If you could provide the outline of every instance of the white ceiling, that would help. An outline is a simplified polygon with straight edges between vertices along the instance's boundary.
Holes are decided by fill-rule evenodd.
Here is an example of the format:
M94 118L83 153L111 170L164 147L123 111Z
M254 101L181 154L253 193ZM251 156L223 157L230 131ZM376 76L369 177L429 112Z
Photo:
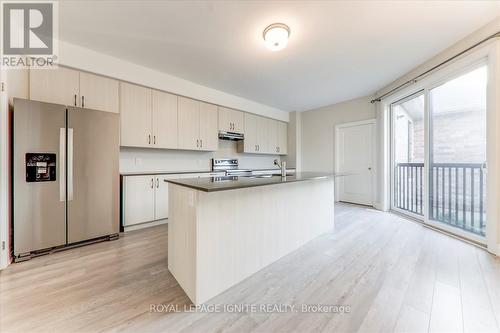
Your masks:
M63 40L183 78L213 88L288 111L301 111L371 94L475 30L495 19L500 13L500 1L269 1L65 1L60 3L60 36ZM281 52L271 52L265 48L261 35L264 28L272 22L282 22L290 25L291 35L288 47Z

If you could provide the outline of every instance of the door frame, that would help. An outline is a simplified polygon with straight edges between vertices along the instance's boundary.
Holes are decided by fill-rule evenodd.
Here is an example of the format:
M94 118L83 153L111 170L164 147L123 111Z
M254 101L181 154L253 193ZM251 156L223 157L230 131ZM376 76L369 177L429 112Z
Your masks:
M372 186L371 193L371 201L370 206L374 207L376 200L376 193L377 183L376 179L377 171L377 152L376 154L377 147L376 143L377 131L377 122L375 118L372 119L343 123L336 125L334 129L335 135L335 150L334 154L335 160L335 173L338 174L340 169L339 157L340 149L339 141L340 130L345 128L363 125L372 125L372 146L371 155L372 165L371 182ZM335 201L339 203L339 186L335 186ZM337 184L337 180L335 183Z
M475 67L481 62L488 65L487 108L487 147L488 181L487 191L486 210L487 217L486 236L482 241L486 246L488 251L500 256L499 230L500 218L500 210L497 206L498 198L500 198L500 87L500 41L494 41L456 60L452 63L430 74L409 86L398 91L382 100L379 106L380 119L385 120L381 135L388 135L391 131L390 119L391 115L391 104L422 89L426 93L441 82L448 80ZM390 209L392 201L390 194L392 190L391 171L391 139L382 141L382 148L384 152L384 160L382 164L383 197L388 201L383 201L383 207ZM464 235L455 228L449 227L444 224L437 225L432 223L428 223L428 194L424 194L424 210L425 224L448 232L453 231L455 235L474 241L478 239L472 234ZM426 97L425 110L425 122L429 123L429 99ZM424 163L429 164L429 150L426 145ZM427 143L430 135L427 125L424 133ZM428 187L428 179L427 168L424 168L425 183Z

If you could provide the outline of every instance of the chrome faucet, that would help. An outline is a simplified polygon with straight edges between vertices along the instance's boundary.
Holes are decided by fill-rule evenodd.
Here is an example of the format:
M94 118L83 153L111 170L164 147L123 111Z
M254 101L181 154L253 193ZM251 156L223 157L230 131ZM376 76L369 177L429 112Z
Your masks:
M282 177L286 177L286 161L281 161L281 164L276 158L274 161L274 165L277 165L281 170L281 175Z

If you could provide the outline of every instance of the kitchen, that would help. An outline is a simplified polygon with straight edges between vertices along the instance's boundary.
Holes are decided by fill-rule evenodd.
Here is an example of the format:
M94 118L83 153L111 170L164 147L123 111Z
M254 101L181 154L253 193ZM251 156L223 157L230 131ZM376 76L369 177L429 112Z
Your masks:
M497 169L495 131L498 89L500 2L341 2L147 1L45 1L29 4L1 1L10 29L23 29L27 35L11 33L2 43L49 45L49 38L31 26L38 14L52 24L51 55L56 57L55 65L8 68L2 62L0 108L0 331L33 331L266 331L499 331L498 237L495 201L500 190L495 184ZM484 128L463 122L454 139L487 151L488 174L483 160L432 162L432 136L417 137L433 129L419 124L418 106L431 122L439 112L456 117L476 109L490 117ZM432 110L440 83L470 73L488 73L484 90L472 97L462 92L465 111ZM367 42L366 32L387 34L387 41ZM490 135L482 141L460 141L482 131ZM483 76L463 82L483 90ZM45 55L27 51L13 55L22 60L25 53L41 60ZM423 13L427 13L425 29L414 29ZM31 13L20 24L14 25L22 10ZM406 33L415 43L412 48L400 37ZM394 119L395 105L408 107ZM436 218L421 206L437 210ZM422 104L413 101L414 96L429 101ZM416 24L401 24L394 16ZM435 37L435 28L447 32ZM435 163L437 171L423 169ZM482 322L474 319L480 308ZM405 173L392 175L403 167Z

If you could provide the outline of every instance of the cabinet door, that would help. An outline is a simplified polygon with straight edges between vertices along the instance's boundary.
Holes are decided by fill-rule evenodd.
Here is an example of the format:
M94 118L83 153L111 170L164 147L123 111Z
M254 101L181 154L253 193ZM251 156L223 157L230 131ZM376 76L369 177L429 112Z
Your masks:
M156 176L155 179L155 218L156 220L168 218L168 211L169 213L168 206L168 184L164 180L168 178L168 176Z
M200 116L199 120L200 126L200 149L206 151L216 151L218 148L218 117L217 106L210 104L201 102L200 109Z
M167 93L155 90L152 90L152 110L153 142L154 147L176 149L178 146L178 128L177 124L178 118L178 114L177 110L178 104L177 96Z
M270 123L269 119L262 117L258 116L257 121L257 139L258 153L264 154L270 152L270 138L269 131Z
M79 71L62 67L50 70L42 69L30 69L30 99L45 102L73 106L79 106Z
M279 134L278 121L271 119L267 119L268 127L268 141L267 152L273 154L277 154L278 152L279 140Z
M246 113L244 115L244 130L245 132L243 144L243 152L248 153L258 153L258 127L259 117L255 115Z
M152 221L155 219L155 191L154 176L126 176L124 179L124 225L127 226Z
M237 133L244 133L244 112L233 110L232 117L233 127L233 131Z
M151 94L151 89L122 82L120 82L120 101L121 141L121 146L144 147L152 147L152 134L151 127L152 123Z
M199 124L200 120L200 102L198 101L183 97L178 97L178 148L181 149L198 150L200 146L200 138L199 134L200 126Z
M223 107L218 107L219 130L223 131L240 133L244 133L244 112L239 111Z
M119 82L116 80L92 74L81 72L80 75L80 106L86 108L110 112L119 113Z
M279 121L278 124L278 135L279 139L278 152L281 155L286 155L287 153L287 135L288 135L287 131L287 127L288 127L287 123Z

